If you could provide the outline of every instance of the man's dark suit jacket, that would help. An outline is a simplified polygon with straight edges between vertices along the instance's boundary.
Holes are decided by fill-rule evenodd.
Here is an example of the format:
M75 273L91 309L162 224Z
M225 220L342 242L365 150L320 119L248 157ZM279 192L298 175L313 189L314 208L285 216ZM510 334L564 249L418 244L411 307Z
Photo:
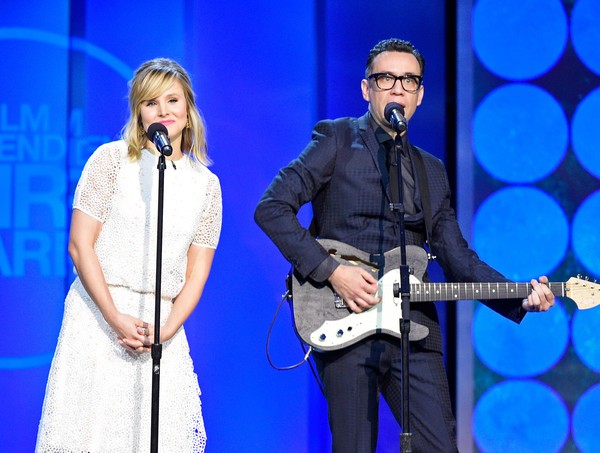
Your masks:
M397 247L396 219L389 207L391 200L389 190L384 185L377 155L379 146L367 114L359 118L344 118L320 121L314 128L311 141L300 156L279 172L262 197L256 209L255 220L277 246L286 258L303 277L309 277L324 260L331 259L328 253L298 221L296 215L302 205L312 201L314 230L319 237L338 240L371 254L380 254ZM439 159L412 145L410 149L423 206L428 246L431 252L437 258L448 282L503 282L508 280L481 260L469 247L460 230L450 203L450 190L445 167ZM442 352L441 333L434 303L412 304L411 319L428 327L431 334L421 343L425 348ZM520 300L502 300L484 303L504 316L519 323L525 314Z

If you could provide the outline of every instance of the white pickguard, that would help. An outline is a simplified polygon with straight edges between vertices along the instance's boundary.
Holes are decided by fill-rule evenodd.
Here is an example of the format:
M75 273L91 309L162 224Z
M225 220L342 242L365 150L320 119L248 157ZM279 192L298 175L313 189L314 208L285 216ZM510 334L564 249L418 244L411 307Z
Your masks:
M341 319L333 320L327 320L310 335L311 342L327 349L335 349L356 339L374 333L387 333L397 335L400 330L400 321L402 317L401 298L394 297L394 284L400 284L400 269L393 269L385 274L378 282L378 295L381 299L380 303L361 313L352 313ZM410 283L421 283L415 276L410 275ZM419 325L414 326L423 329L422 339L427 335L427 329ZM416 332L412 333L411 340L418 339L413 337Z

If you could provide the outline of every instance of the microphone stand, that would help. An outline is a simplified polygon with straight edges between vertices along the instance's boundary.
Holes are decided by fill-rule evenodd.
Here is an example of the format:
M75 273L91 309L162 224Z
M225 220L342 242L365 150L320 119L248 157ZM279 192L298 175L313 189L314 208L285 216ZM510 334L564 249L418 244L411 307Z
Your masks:
M399 132L395 137L393 154L396 160L398 191L398 201L390 204L391 210L397 213L398 221L398 240L401 256L399 269L400 273L400 285L394 284L394 298L401 297L401 318L399 322L401 337L402 365L402 412L400 442L401 453L412 452L411 442L413 437L410 428L409 381L409 345L410 323L410 297L409 268L407 264L406 251L405 222L405 209L403 201L402 167L400 150L408 145L405 132L402 136Z
M151 356L153 361L152 368L152 396L151 419L151 453L158 453L159 401L160 373L160 362L162 355L162 345L160 342L160 316L161 294L162 252L163 220L164 184L164 172L166 168L165 155L161 152L159 158L157 169L159 170L158 199L157 226L156 276L155 291L155 309L154 332L154 342L151 346Z

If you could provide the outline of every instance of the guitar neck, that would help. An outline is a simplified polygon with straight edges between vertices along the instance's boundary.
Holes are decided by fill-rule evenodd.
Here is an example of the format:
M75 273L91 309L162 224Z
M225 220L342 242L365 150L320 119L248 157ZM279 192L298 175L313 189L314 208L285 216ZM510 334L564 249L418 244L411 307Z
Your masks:
M530 283L522 283L507 282L503 283L425 283L411 284L410 298L411 302L424 302L458 300L483 300L506 299L524 299L531 293L532 287ZM566 293L566 283L559 282L557 283L549 283L548 286L553 293L559 297L565 297Z

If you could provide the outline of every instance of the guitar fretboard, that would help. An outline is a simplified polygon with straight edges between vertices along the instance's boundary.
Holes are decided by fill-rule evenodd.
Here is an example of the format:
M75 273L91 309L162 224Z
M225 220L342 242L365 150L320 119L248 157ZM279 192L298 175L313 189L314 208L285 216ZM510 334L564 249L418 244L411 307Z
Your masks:
M410 284L411 288L410 298L411 302L423 302L457 300L481 300L504 299L524 299L530 294L532 287L530 283L521 283L507 282L505 283L424 283ZM558 282L560 283L549 283L548 286L555 295L559 297L565 297L566 283Z

